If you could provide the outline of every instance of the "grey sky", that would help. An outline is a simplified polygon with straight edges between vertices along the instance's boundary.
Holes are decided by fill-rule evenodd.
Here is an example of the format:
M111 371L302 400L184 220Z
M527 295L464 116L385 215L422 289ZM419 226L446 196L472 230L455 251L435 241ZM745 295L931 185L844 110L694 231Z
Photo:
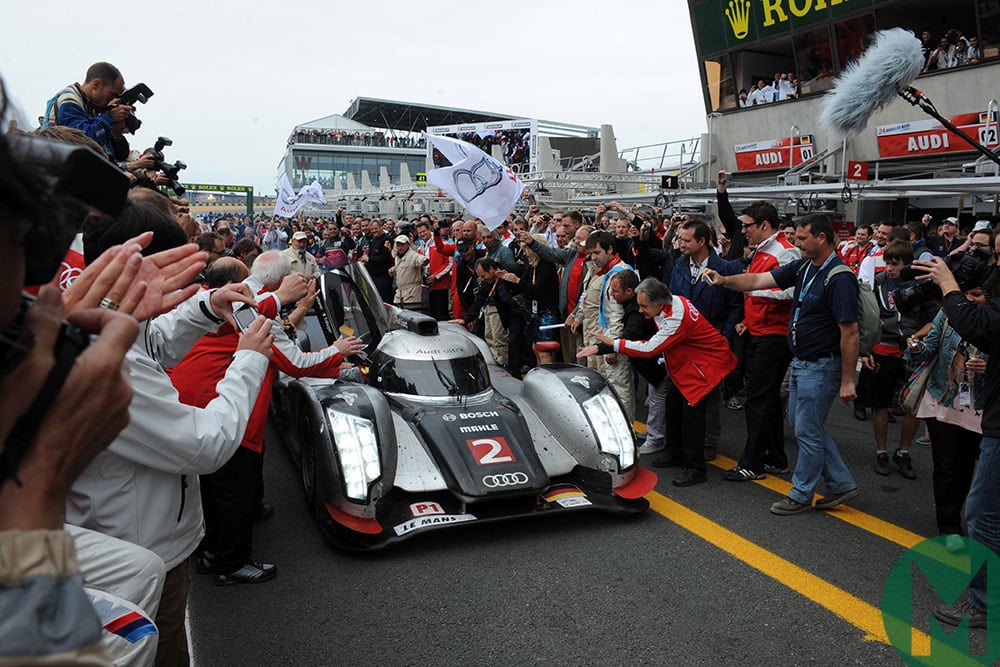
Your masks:
M273 194L275 170L295 124L345 110L352 99L361 96L491 111L593 126L611 122L620 147L685 139L705 132L704 110L687 7L685 0L623 0L619 2L552 0L500 3L448 0L319 3L296 0L277 2L218 0L167 3L75 2L57 1L44 5L9 2L0 25L0 70L9 92L30 120L42 115L46 100L64 85L81 79L90 63L106 59L121 68L127 85L143 81L156 95L136 112L143 124L131 147L145 149L161 134L174 139L165 157L187 162L182 181L255 185L262 193Z

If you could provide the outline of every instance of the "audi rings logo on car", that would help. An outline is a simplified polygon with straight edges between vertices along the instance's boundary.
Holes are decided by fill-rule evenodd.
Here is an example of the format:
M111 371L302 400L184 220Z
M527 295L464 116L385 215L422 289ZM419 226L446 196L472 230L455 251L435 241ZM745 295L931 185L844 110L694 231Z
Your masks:
M513 473L506 473L486 476L482 478L482 484L488 488L498 488L516 486L522 485L528 483L529 479L528 475L522 472L515 472Z
M451 413L446 413L442 415L442 420L446 422L452 422L456 421L457 417L453 414Z

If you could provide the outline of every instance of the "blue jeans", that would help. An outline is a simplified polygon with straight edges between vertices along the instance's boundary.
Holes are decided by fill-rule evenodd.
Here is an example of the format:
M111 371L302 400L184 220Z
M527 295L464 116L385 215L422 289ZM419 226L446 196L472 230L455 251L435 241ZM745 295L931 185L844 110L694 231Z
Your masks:
M1000 486L1000 438L984 436L980 444L980 458L973 477L972 485L966 500L965 514L969 537L989 548L995 553L1000 554L1000 495L997 491ZM988 608L986 592L985 567L973 580L970 590L970 601L977 609L984 610Z
M796 438L799 450L789 497L801 503L811 503L821 475L825 482L827 495L849 491L857 486L843 460L836 443L823 426L833 402L839 395L842 371L840 358L827 358L812 362L796 359L792 360L789 393L788 416Z

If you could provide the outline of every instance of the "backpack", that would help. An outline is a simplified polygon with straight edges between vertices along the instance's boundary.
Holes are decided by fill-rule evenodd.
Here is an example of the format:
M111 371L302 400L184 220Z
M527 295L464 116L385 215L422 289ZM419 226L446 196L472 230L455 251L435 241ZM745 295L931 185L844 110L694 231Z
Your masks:
M871 288L866 282L858 280L858 297L857 304L859 335L858 340L858 351L859 357L872 356L874 346L878 344L881 338L882 328L881 314L877 298ZM847 266L842 264L832 268L824 280L824 289L828 286L829 282L835 275L846 272L854 275L852 270ZM803 264L799 271L803 272L807 264Z

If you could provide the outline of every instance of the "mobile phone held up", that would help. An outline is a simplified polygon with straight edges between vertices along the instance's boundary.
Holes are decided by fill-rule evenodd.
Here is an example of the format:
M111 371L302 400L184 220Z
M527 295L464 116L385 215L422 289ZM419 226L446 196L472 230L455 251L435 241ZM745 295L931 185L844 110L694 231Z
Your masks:
M255 307L245 304L240 304L233 312L234 320L240 332L244 334L251 324L256 320L259 315L258 311Z

